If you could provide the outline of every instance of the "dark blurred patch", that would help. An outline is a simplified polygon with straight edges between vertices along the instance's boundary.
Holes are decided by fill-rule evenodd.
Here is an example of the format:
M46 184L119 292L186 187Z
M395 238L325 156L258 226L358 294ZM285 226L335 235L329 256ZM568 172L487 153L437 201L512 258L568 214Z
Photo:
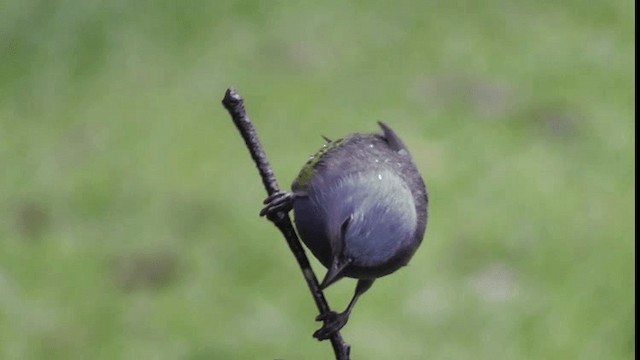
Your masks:
M125 255L114 260L112 265L115 280L118 287L124 291L132 291L138 289L154 289L161 288L170 284L177 278L179 267L179 260L177 254L166 252L155 252L157 253L131 254Z
M568 105L552 104L550 105L544 105L536 107L530 110L526 116L531 123L545 136L554 138L565 139L573 137L578 133L580 124L584 120L577 111L571 109Z
M32 201L25 201L16 205L14 212L15 219L14 223L16 231L25 238L32 240L37 239L45 232L49 225L50 221L50 215L48 209L42 204Z
M166 218L177 236L181 238L190 238L206 232L207 228L218 218L218 208L214 202L200 199L186 198L175 198L168 202L169 205L166 211Z
M409 93L416 101L423 102L428 106L460 107L484 117L502 117L507 115L515 106L517 98L514 88L507 84L494 79L469 77L462 74L455 74L451 75L438 75L430 77L423 77L416 79Z
M509 84L493 79L471 77L461 74L439 75L417 78L408 92L415 100L430 107L440 107L446 110L461 110L469 113L474 117L486 119L507 119L514 130L520 129L529 132L536 132L541 136L553 139L568 139L577 135L584 118L575 108L568 104L560 103L545 103L526 106L522 105L522 96Z

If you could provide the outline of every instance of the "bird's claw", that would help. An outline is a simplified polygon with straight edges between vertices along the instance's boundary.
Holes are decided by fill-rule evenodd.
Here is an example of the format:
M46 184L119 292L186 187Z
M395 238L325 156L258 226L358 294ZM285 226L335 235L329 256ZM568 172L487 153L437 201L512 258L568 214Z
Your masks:
M343 327L344 327L348 320L348 314L342 313L337 313L333 311L329 311L321 314L316 317L316 321L325 321L322 327L314 332L313 337L321 341L328 339L341 329Z
M275 215L280 212L288 213L293 207L294 194L289 192L285 192L279 191L267 197L263 202L266 206L260 211L259 216L266 216L271 219Z

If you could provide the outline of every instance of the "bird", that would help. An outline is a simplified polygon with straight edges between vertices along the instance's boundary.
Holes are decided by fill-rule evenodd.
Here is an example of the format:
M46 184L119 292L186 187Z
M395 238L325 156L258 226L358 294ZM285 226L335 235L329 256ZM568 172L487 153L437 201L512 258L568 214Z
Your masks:
M357 301L373 284L376 279L393 273L407 264L422 242L426 230L428 214L428 193L425 183L404 143L394 131L385 123L377 121L382 133L353 133L336 140L331 140L323 136L326 142L319 151L308 159L291 185L291 191L279 191L266 198L260 216L266 216L293 211L295 227L304 244L327 270L320 286L321 291L344 277L357 279L357 284L352 298L343 312L328 311L317 316L316 321L323 321L323 326L312 335L319 340L326 340L345 326Z

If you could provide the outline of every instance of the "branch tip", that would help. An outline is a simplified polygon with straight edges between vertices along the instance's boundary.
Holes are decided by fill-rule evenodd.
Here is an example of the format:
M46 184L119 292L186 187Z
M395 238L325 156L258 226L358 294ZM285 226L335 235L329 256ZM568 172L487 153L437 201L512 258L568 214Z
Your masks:
M234 87L229 87L225 93L224 97L222 101L223 105L228 109L230 106L234 106L238 104L243 102L243 98L239 95Z

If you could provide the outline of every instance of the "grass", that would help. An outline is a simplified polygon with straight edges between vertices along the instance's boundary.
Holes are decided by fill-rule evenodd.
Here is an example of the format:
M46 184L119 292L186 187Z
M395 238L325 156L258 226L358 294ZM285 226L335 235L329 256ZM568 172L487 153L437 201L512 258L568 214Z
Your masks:
M227 86L235 85L243 95L281 185L287 187L307 157L323 143L320 134L335 138L354 131L376 131L375 120L385 120L404 138L424 176L431 195L430 220L425 241L408 268L380 281L362 298L343 334L353 347L352 356L364 359L630 359L634 357L635 141L633 2L597 1L382 2L190 2L12 1L5 2L0 13L0 258L0 357L10 359L211 359L240 358L330 359L330 345L313 340L315 309L292 257L276 230L257 215L264 192L244 146L219 102ZM355 284L345 279L328 290L331 305L339 309L346 305Z

